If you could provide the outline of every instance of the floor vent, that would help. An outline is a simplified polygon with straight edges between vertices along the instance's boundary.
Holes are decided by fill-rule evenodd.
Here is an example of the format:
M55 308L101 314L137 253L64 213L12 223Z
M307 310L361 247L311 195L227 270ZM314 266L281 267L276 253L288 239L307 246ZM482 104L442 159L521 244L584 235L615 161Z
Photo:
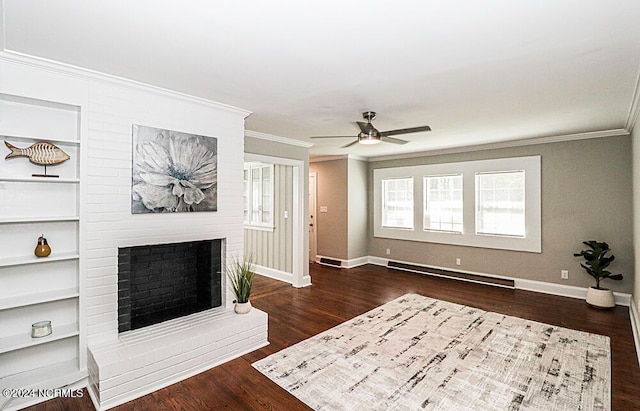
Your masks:
M342 264L340 260L336 260L323 257L321 257L319 263L321 264L330 266L335 267L341 268L342 266Z
M491 285L508 288L515 288L514 281L512 280L488 276L467 273L441 269L391 261L388 261L387 267L389 268L425 274L448 278L464 281Z

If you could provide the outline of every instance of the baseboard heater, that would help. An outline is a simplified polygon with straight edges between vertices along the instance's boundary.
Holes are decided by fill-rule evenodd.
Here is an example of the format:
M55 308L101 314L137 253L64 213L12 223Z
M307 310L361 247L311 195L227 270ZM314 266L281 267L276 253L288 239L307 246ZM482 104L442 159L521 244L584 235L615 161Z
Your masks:
M319 263L325 265L340 268L342 267L342 264L340 260L336 260L323 257L321 257L319 261Z
M441 269L416 265L392 261L388 261L387 266L389 268L437 276L470 282L486 284L506 288L516 288L513 280L494 277Z

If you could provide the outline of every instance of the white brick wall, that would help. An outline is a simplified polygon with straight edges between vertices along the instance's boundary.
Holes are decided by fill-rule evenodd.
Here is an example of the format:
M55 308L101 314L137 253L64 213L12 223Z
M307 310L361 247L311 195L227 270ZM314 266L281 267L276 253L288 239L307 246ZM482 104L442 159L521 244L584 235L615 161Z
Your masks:
M87 120L87 159L86 164L87 190L86 209L87 335L89 345L117 338L117 313L114 309L117 299L117 247L218 238L226 238L226 256L242 254L242 213L241 209L243 152L244 114L235 110L229 110L190 98L138 87L129 87L92 80L89 85L87 110L83 113ZM132 215L130 211L130 198L132 151L132 124L162 128L214 137L218 138L218 212L151 215Z
M79 359L80 368L89 367L89 384L95 389L101 371L95 357L101 357L99 348L118 343L117 304L117 260L118 248L138 245L223 238L227 261L243 253L242 190L244 147L244 119L249 112L208 101L78 69L0 52L0 92L15 95L76 105L81 109L80 192L79 202L81 219L80 242L80 336ZM131 188L132 124L193 133L217 138L218 156L218 212L164 214L130 214ZM205 356L207 365L211 366L267 343L266 315L256 310L252 316L230 320L234 323L233 336L226 347L222 344L198 344L211 336L212 329L218 320L214 317L202 335L181 345L179 360L173 343L150 347L155 357L142 366L143 356L135 355L135 373L153 373L156 368L163 374L156 380L160 385L203 370L200 356ZM224 308L213 315L233 316L231 292L227 290ZM137 392L149 392L156 388L153 384L147 384ZM199 330L192 327L190 334ZM90 352L86 358L87 346Z

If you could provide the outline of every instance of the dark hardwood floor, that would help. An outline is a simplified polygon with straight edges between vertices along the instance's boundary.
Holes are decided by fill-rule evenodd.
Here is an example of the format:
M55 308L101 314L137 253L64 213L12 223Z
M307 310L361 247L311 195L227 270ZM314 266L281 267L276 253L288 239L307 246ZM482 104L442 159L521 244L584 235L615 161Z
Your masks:
M612 353L612 409L618 411L640 410L640 372L631 329L628 308L619 306L611 310L599 310L588 307L585 301L525 291L507 289L391 270L371 265L345 270L321 266L313 264L311 270L313 286L302 289L296 289L287 284L257 276L252 297L253 305L269 314L269 337L270 345L181 382L115 408L119 411L148 410L309 410L306 406L251 367L253 362L365 312L407 293L414 293L541 322L610 336ZM87 391L82 399L56 399L34 406L30 410L93 410Z

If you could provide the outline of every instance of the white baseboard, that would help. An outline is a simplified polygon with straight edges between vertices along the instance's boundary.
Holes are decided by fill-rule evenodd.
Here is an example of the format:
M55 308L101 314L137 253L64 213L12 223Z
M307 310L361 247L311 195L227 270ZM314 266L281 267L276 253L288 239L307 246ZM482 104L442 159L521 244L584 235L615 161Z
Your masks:
M585 299L588 289L584 287L573 286L529 280L514 278L515 288L525 290L574 298L581 299ZM616 305L629 306L631 299L631 295L625 293L613 292Z
M332 266L330 267L339 268L334 265L324 264L320 261L323 258L341 262L340 263L340 268L352 268L368 264L370 263L370 258L372 257L367 256L346 260L338 258L320 255L317 255L316 263L323 265Z
M514 281L514 288L519 289L543 293L568 297L582 299L586 299L587 288L581 287L536 281L496 275L491 275L484 273L457 270L454 268L438 267L402 261L394 260L399 263L408 264L431 268L458 271L464 273L482 276L505 279ZM626 306L630 306L631 296L630 294L614 292L615 301L617 305ZM368 263L381 266L387 266L389 259L373 256L368 256Z
M630 317L632 328L632 332L634 339L637 357L638 357L638 362L640 365L640 316L638 312L638 307L636 304L634 299L632 298L629 306L630 308Z
M254 264L253 268L256 273L260 275L292 284L293 282L293 274L286 272L259 265Z

